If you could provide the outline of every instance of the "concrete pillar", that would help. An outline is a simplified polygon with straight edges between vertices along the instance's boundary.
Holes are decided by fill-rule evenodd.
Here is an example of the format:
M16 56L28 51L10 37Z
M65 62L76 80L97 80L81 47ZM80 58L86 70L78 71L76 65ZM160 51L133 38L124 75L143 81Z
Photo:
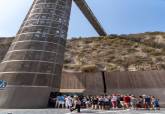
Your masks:
M72 0L34 0L33 4L26 17L18 32L5 57L1 64L0 69L0 80L6 80L8 84L6 90L0 90L0 108L37 108L46 107L50 92L53 88L55 90L59 89L59 80L60 80L63 63L65 47L69 22L71 8Z

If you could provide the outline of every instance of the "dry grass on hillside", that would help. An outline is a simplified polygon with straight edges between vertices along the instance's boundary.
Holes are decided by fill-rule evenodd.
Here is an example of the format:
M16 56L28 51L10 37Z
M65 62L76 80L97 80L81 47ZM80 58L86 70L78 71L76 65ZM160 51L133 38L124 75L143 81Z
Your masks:
M64 69L70 69L68 64L71 64L71 66L75 65L74 69L72 66L71 70L81 70L81 68L85 65L95 65L99 68L100 66L105 69L105 66L108 71L123 71L150 70L158 70L165 69L165 33L157 32L153 32L155 33L148 33L129 35L111 35L107 37L103 37L83 38L73 39L68 41L65 56L65 62Z
M109 71L127 71L148 70L160 70L165 69L165 33L161 32L150 32L146 33L137 34L123 35L111 35L106 37L102 37L80 38L75 38L67 41L66 51L65 55L64 64L64 70L79 71L87 72L91 71L92 72L98 70L105 69ZM0 60L2 60L6 53L13 39L14 38L5 39L7 38L0 38Z

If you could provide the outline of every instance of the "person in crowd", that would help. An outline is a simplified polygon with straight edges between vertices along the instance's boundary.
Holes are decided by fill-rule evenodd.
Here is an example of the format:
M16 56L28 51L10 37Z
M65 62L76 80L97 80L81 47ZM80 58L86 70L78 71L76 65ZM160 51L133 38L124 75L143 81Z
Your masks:
M117 96L117 108L122 108L122 106L120 102L121 99L121 95L119 93Z
M142 95L142 96L137 97L134 95L129 95L115 94L111 94L113 95L105 96L73 96L75 97L67 96L63 95L55 97L56 96L50 96L49 101L49 106L51 107L50 103L51 104L55 104L55 107L58 108L63 108L65 107L71 111L76 110L77 108L77 112L80 112L80 108L90 108L94 110L100 109L101 110L107 110L120 108L127 109L131 109L135 110L140 109L151 110L149 109L156 110L160 110L159 99L153 96Z
M117 108L117 98L116 94L113 94L111 100L112 104L112 108L115 109Z
M154 109L156 110L160 110L159 99L155 98L154 99Z
M109 109L110 104L108 96L104 96L104 102L103 100L104 104L104 109L107 110Z
M143 97L141 96L139 96L137 100L137 107L136 105L137 109L139 109L143 108Z
M124 102L125 108L129 109L130 106L130 102L131 100L129 95L125 95L127 96L124 96Z
M155 97L153 96L151 96L151 110L154 110L154 103Z
M145 96L144 101L144 109L150 109L151 105L151 97L149 96Z
M125 96L121 95L119 97L120 104L123 109L124 109L124 97Z
M110 95L108 96L109 102L109 109L113 108L112 107L112 103L111 100L112 96Z
M65 97L61 95L61 96L58 97L58 107L59 109L61 105L61 108L64 108L65 102Z
M137 99L133 94L131 97L131 108L135 110L137 105Z
M82 99L80 99L81 101L81 106L85 108L86 108L86 105L87 99L84 95Z
M85 104L87 109L89 108L91 104L90 97L88 96L87 95Z
M77 112L80 113L81 106L81 102L79 97L75 97L74 103L74 107L70 109L71 112L77 109Z
M65 99L65 106L66 108L71 110L71 109L73 105L73 100L71 96L67 96Z
M98 104L98 98L95 96L93 96L91 100L92 104L92 109L95 109L96 111Z
M58 108L59 106L59 104L60 96L57 96L55 102L55 108Z
M52 91L49 97L48 106L48 107L52 108L55 107L56 99L56 98L53 92Z
M101 97L98 97L98 100L99 110L104 110L104 100L103 96L99 96Z
M95 102L94 101L94 96L92 96L91 99L91 109L94 109Z

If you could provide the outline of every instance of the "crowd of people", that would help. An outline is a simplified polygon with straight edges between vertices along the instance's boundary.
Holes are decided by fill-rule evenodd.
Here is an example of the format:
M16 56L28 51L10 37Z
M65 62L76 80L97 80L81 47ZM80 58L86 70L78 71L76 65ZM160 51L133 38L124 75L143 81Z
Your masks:
M90 108L94 110L102 110L119 109L132 109L136 110L140 109L151 110L160 110L159 99L154 97L154 96L143 95L141 96L127 95L115 94L111 94L113 95L95 96L71 96L61 95L54 98L50 98L50 102L53 104L53 107L58 108L67 108L71 111L77 110L77 112L80 112L80 108Z

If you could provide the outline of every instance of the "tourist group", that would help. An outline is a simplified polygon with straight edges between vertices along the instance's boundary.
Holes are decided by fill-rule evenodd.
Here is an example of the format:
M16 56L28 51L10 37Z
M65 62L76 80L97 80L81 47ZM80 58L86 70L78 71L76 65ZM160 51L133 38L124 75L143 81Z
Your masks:
M111 94L113 95L95 96L70 96L62 95L52 98L54 97L50 97L49 102L53 107L58 108L67 108L71 111L77 110L77 112L80 112L80 108L89 108L95 110L114 110L121 109L126 110L124 109L142 110L160 110L159 99L153 96L143 95L136 97L138 96L132 95L127 95L115 94Z

